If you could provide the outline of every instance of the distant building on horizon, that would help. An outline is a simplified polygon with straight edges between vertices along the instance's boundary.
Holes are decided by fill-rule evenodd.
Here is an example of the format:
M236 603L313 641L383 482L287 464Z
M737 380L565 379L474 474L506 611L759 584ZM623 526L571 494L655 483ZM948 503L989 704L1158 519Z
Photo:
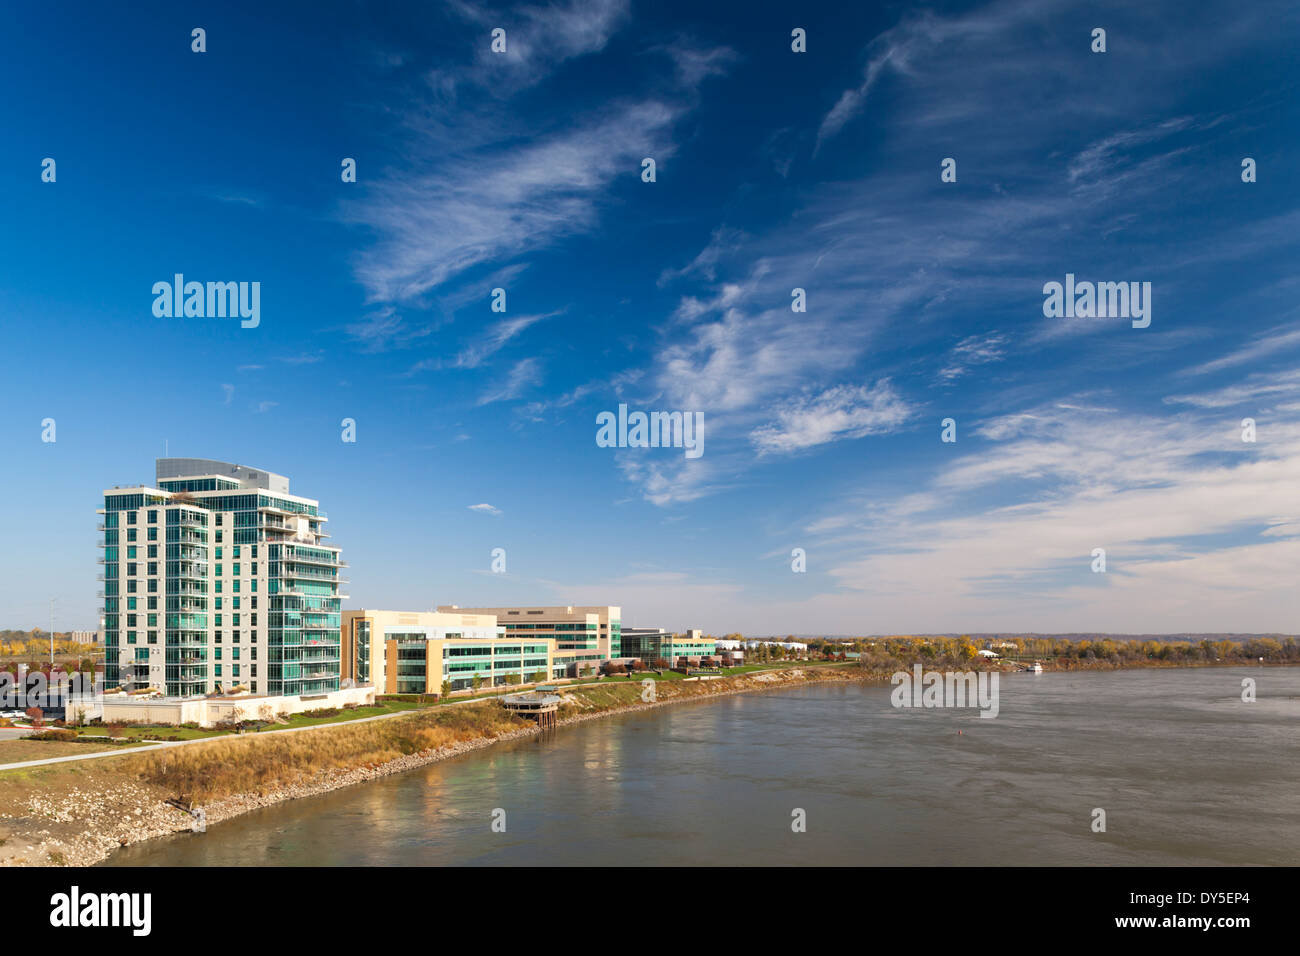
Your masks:
M807 653L809 646L807 643L794 641L760 640L755 639L744 641L746 648L752 649L763 646L780 646L784 649L801 653Z

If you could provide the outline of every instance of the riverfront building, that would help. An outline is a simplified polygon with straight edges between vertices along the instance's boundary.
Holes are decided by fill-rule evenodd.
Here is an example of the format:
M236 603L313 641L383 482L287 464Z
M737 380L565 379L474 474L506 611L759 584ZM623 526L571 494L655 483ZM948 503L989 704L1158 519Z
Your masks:
M450 605L438 607L439 612L493 615L508 637L523 640L546 640L554 643L552 668L554 677L581 676L583 671L596 671L604 661L624 659L627 655L622 646L621 606L516 606L465 608Z
M452 692L472 688L477 677L482 688L547 680L553 673L553 642L541 637L508 634L493 614L467 611L411 612L360 609L343 611L343 677L359 685L372 684L379 694L440 694L446 682Z
M697 664L704 658L714 656L716 652L716 641L703 635L700 629L690 629L680 635L661 628L648 628L630 627L623 629L623 650L627 657L636 658L651 666L660 660L667 660L670 666L677 666L679 662Z
M103 624L106 687L140 691L151 688L171 699L234 693L277 696L316 696L340 690L341 561L339 548L326 543L326 517L316 500L289 493L289 478L263 470L211 459L157 458L155 483L105 489L101 523Z
M636 627L630 626L622 628L622 647L627 657L637 659L652 665L660 658L658 651L664 642L671 641L672 633L661 627Z

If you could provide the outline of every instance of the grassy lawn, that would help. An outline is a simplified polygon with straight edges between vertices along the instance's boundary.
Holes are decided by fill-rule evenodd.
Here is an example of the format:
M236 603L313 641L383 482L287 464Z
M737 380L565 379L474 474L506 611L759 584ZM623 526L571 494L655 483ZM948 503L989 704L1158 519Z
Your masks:
M423 705L411 702L393 701L385 701L372 706L361 706L348 710L342 710L334 716L322 717L309 717L301 714L289 716L287 723L273 723L261 728L260 732L333 724L364 718L418 710L436 706L432 703Z
M647 678L658 681L679 681L685 679L686 675L674 671L666 670L661 674L656 674L652 671L639 671L629 675L614 675L605 677L604 680L596 682L593 678L592 682L601 684L612 683L638 683Z
M170 726L148 726L144 727L124 727L117 731L112 732L112 736L126 737L135 740L142 740L150 735L165 740L170 737L178 737L183 740L198 739L220 735L226 731ZM104 726L93 726L77 728L83 735L94 736L109 735L110 731Z
M421 709L433 704L421 705L407 702L389 701L373 706L364 706L349 710L341 710L336 715L324 717L308 717L300 714L291 716L285 723L270 723L252 733L322 725ZM126 737L146 744L151 737L166 741L173 737L182 740L196 740L232 735L233 731L222 728L206 729L165 725L124 727L111 733L115 736ZM75 752L92 752L96 750L113 749L124 745L102 745L86 743L67 743L18 741L25 744L44 743L48 746L77 748ZM102 724L77 728L82 735L94 736L108 735L110 731ZM39 754L25 759L40 759ZM62 753L51 753L56 757Z

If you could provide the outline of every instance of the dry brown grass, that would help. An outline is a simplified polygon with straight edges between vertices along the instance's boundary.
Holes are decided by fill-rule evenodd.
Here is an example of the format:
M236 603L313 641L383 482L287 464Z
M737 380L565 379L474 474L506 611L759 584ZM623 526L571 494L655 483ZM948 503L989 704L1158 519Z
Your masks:
M856 667L823 667L795 664L786 669L751 673L700 681L659 681L655 687L657 702L711 697L744 690L772 688L832 680L849 681L861 679L863 673ZM565 703L560 714L565 717L604 712L641 703L642 684L633 674L634 680L613 682L581 687L567 692L577 699L577 703Z
M25 761L86 754L122 748L111 744L84 744L72 742L15 739L0 741L0 770L6 764L16 763Z
M119 768L147 782L164 788L183 800L200 802L240 793L256 793L308 779L325 770L374 766L408 755L485 737L489 738L529 726L528 722L507 713L491 702L480 705L414 712L408 715L354 725L335 724L293 733L218 738L209 742L142 754L120 761Z

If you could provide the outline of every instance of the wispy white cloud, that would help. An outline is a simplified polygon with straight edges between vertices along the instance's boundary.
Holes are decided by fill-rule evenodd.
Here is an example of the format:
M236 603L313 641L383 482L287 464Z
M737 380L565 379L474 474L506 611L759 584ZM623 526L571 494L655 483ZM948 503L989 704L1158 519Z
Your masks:
M432 157L437 168L386 179L376 187L373 199L352 209L353 218L374 231L380 240L358 258L357 273L373 301L389 303L412 299L473 267L490 262L502 262L590 228L596 221L598 208L615 176L636 177L641 156L669 157L675 152L668 133L680 110L664 102L648 101L622 108L612 114L519 146ZM392 318L381 313L379 331L389 332Z
M860 438L872 434L883 434L895 430L907 420L911 411L887 380L871 386L838 386L814 395L801 396L778 409L776 421L762 426L751 433L751 439L761 454L790 453L844 439Z
M468 506L468 510L493 515L500 515L504 512L492 505L487 503L481 503Z
M948 363L939 372L940 378L946 382L952 382L961 377L973 367L998 361L1004 357L1007 338L1004 334L994 332L969 336L965 338L954 347L948 358Z
M958 17L944 18L928 12L906 16L900 23L873 39L866 50L866 62L859 84L843 91L821 122L818 132L816 148L839 133L849 122L864 110L870 93L884 75L891 72L911 77L919 68L919 62L937 55L944 44L956 41L978 43L994 39L1007 31L1011 23L1034 16L1040 4L1036 3L1002 4L977 9Z
M489 263L498 269L518 266L517 257L594 228L619 176L637 182L642 157L653 156L660 165L674 156L673 126L699 102L695 88L704 78L721 74L736 59L734 51L682 37L649 50L673 60L676 77L642 85L648 92L611 97L602 108L569 114L562 127L541 124L512 106L518 94L550 79L571 60L601 53L630 18L629 0L573 0L545 5L525 5L503 10L465 2L454 2L452 10L484 31L473 63L440 66L428 74L427 99L410 102L398 113L407 137L401 169L383 175L365 194L343 206L345 218L370 230L374 242L355 259L354 268L372 303L413 305L430 292ZM400 331L390 315L379 313L356 332L380 339ZM489 32L498 27L506 31L506 53L491 53ZM446 120L453 106L457 123Z
M1300 328L1290 325L1272 329L1252 337L1248 343L1227 353L1219 358L1208 361L1188 370L1190 374L1205 374L1249 363L1253 363L1278 354L1300 349Z
M554 398L531 402L520 408L520 414L534 421L539 421L549 412L568 408L593 395L612 396L620 399L629 387L640 381L644 375L644 370L635 368L626 370L582 384Z
M462 0L448 0L448 8L484 31L473 68L468 70L437 69L430 74L429 84L451 89L468 83L503 97L511 96L522 89L535 85L569 60L601 51L617 31L629 20L630 0L572 0L544 5L522 5L507 9L495 8ZM506 31L505 52L493 52L489 34L498 27Z
M483 337L460 352L454 362L455 368L477 368L513 339L535 324L560 314L558 310L553 312L515 316L498 322Z
M729 47L702 45L689 38L681 37L657 49L672 60L676 69L678 81L686 88L694 88L710 77L724 75L739 58L737 52Z
M1243 445L1234 422L1198 417L1175 420L1048 407L989 423L979 432L990 439L940 471L912 509L871 491L858 508L825 515L807 530L825 535L818 547L832 556L831 578L860 597L846 601L823 595L834 605L855 606L885 631L910 629L907 606L923 595L942 595L943 618L929 623L930 628L1148 631L1265 629L1284 609L1300 610L1289 568L1300 550L1300 513L1285 505L1300 468L1300 420L1278 423L1267 445ZM980 490L1033 479L1039 491L1008 505L976 497ZM1091 551L1098 546L1107 549L1108 574L1091 573Z
M1281 399L1300 395L1300 368L1277 374L1256 373L1235 384L1199 393L1168 396L1163 400L1169 404L1187 405L1208 409L1223 409L1265 402L1273 402Z
M364 352L383 352L391 349L406 348L432 335L433 327L427 324L415 324L407 321L394 305L381 305L372 310L360 320L345 326L344 332L355 341Z
M541 378L541 364L539 359L530 356L517 362L507 374L503 382L493 382L477 401L479 406L501 401L507 401L519 398L526 390L539 382Z
M317 350L313 352L305 352L281 357L279 361L291 365L298 365L315 364L321 362L324 358L324 354L323 350Z
M469 344L450 360L435 357L423 359L413 365L406 374L413 375L420 372L450 368L455 369L475 369L480 367L508 343L534 324L561 314L562 309L549 313L517 316L498 321L487 333Z

